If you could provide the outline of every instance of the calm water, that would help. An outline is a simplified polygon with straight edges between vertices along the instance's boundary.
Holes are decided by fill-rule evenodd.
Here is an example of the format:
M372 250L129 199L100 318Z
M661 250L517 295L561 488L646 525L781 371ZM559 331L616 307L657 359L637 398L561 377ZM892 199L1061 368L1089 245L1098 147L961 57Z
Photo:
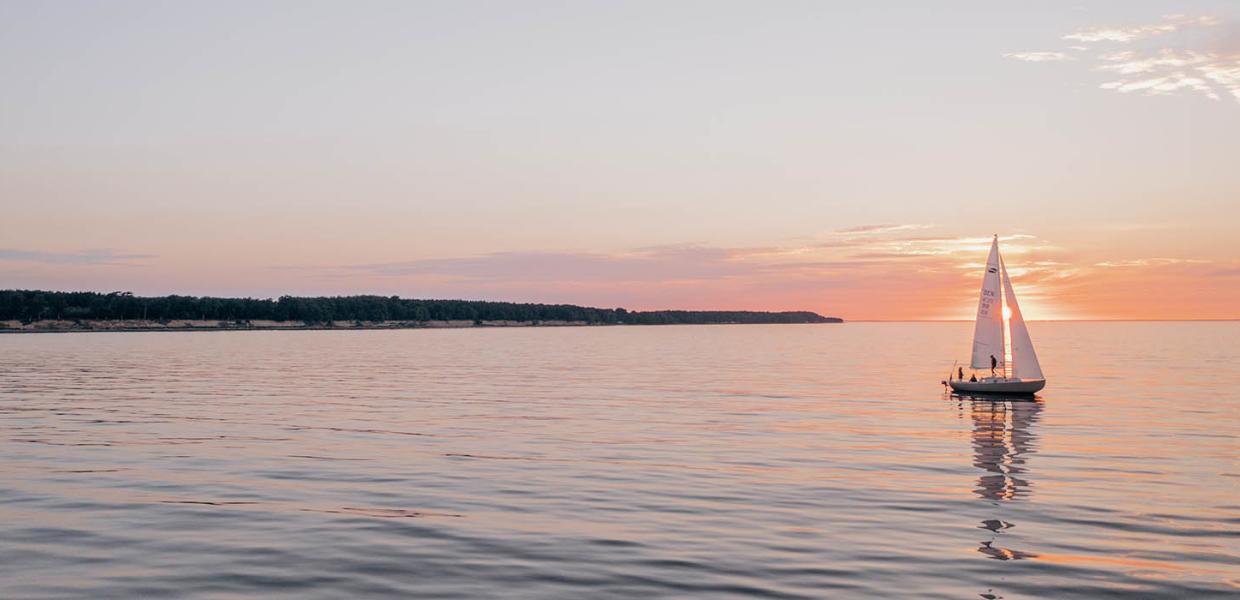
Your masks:
M1051 383L1038 402L969 401L944 396L939 385L953 358L966 356L972 324L861 324L321 332L117 333L0 336L0 596L7 598L451 597L456 598L750 597L1141 598L1237 597L1240 585L1240 323L1035 323L1030 326Z

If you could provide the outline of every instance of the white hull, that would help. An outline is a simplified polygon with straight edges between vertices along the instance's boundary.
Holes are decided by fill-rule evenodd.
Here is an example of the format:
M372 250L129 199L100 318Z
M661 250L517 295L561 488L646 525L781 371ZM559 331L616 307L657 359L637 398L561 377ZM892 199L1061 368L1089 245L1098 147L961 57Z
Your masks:
M952 380L948 382L952 389L957 392L985 394L1031 395L1043 389L1046 383L1045 379L1028 380L1000 378L984 378L978 381Z

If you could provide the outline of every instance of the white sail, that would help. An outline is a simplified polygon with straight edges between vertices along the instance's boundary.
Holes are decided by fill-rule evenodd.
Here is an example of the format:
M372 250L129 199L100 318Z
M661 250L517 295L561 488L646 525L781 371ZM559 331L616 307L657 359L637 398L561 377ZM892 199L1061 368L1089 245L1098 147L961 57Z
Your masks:
M992 364L992 356L998 364L1002 365L1005 353L1004 334L1004 325L1000 293L1000 261L997 238L995 235L986 265L986 270L979 298L973 343L971 367L975 369L989 369Z
M1044 379L1033 345L1021 312L1004 263L1001 267L1005 299L1011 314L1009 322L1011 333L1012 378L1027 379L1039 380Z

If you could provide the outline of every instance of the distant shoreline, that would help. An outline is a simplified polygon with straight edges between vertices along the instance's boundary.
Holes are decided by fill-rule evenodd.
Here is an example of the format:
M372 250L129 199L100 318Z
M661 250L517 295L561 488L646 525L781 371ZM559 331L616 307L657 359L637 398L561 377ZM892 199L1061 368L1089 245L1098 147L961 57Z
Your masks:
M35 290L0 290L0 327L20 331L100 331L354 329L440 328L596 325L791 323L819 323L843 321L808 311L696 310L627 310L623 308L602 308L562 304L549 304L472 300L407 299L396 296L359 295L355 296L254 298L202 297L176 295L144 297L125 292L66 292Z
M656 326L677 324L605 323L581 321L518 321L484 320L480 321L458 320L355 322L311 325L299 322L212 320L173 320L165 322L146 320L86 320L80 321L44 320L24 324L19 321L0 321L0 334L84 333L97 332L201 332L224 331L352 331L375 330L553 327L569 327ZM842 323L843 319L830 318L822 323L693 323L689 325L809 324Z

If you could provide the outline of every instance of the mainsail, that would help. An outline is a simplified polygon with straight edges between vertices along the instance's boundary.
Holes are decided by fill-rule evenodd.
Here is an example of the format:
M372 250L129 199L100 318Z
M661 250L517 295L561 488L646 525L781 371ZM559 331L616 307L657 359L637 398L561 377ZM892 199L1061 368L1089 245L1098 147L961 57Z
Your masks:
M1029 379L1038 380L1045 379L1042 372L1030 337L1024 321L1004 263L1001 267L1005 300L1011 314L1009 322L1011 334L1012 377L1018 379Z
M1004 333L1004 325L1000 292L1000 273L1001 265L996 234L992 244L986 266L986 272L980 294L976 320L971 362L971 367L975 369L991 368L993 358L999 365L1003 363L1005 354Z

